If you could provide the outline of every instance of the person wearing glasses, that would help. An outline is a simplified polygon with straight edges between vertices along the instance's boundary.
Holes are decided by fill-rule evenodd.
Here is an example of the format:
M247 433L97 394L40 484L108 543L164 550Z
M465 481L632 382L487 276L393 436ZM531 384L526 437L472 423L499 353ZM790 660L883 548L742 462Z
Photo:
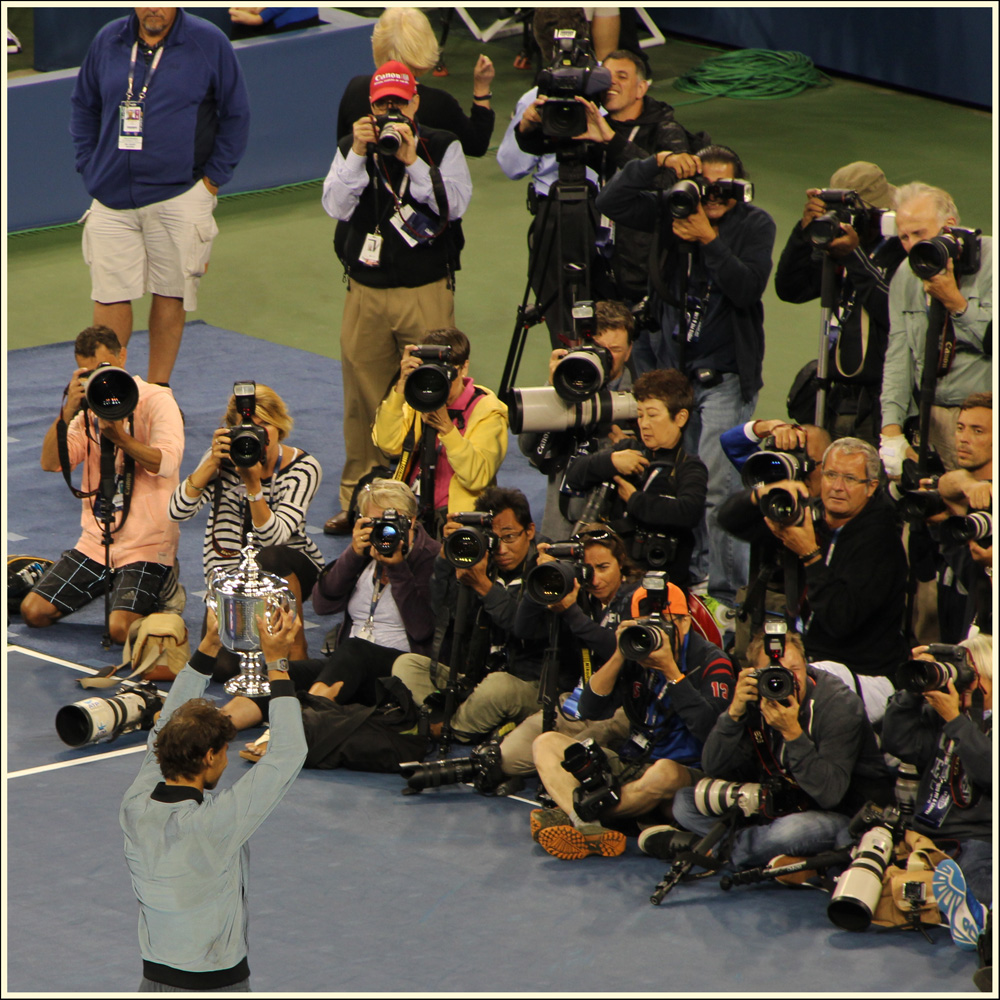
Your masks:
M540 641L517 639L514 628L525 577L537 562L536 532L528 501L519 490L493 486L483 491L475 501L475 511L492 513L492 533L497 537L492 551L472 567L457 569L444 558L438 558L431 590L435 608L457 608L460 584L475 593L473 633L485 635L487 648L479 655L470 655L459 671L467 687L474 679L466 676L466 667L485 674L458 707L450 721L451 731L460 742L477 742L509 723L517 724L538 710L539 687L546 645ZM413 653L396 658L391 674L402 680L418 705L445 689L449 678L449 664ZM443 529L445 539L462 526L450 517ZM436 735L440 724L432 721L431 732Z
M350 534L347 512L357 480L383 459L370 434L376 411L388 387L397 378L406 345L421 342L429 330L454 327L454 278L462 242L459 222L471 201L472 183L460 143L453 134L417 124L420 99L412 72L400 62L388 61L372 76L369 89L370 111L354 122L352 133L343 137L324 183L322 205L337 222L334 244L348 283L340 335L346 456L340 483L340 511L324 525L327 534Z
M805 651L811 661L830 660L845 664L857 675L890 676L908 656L903 631L907 564L895 508L880 486L881 463L874 447L859 438L838 438L823 454L819 501L809 501L805 482L787 480L758 487L750 492L750 503L758 507L761 497L773 489L785 489L801 496L804 515L797 523L784 525L758 513L770 533L798 558L804 572L805 594L799 609L804 626Z

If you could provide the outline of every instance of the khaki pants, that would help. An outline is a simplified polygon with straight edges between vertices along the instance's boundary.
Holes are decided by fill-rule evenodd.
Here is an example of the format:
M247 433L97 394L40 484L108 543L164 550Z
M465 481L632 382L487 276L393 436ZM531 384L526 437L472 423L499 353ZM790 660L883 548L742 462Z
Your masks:
M421 342L429 331L454 325L454 302L447 278L416 288L374 289L351 280L347 291L340 337L344 409L343 432L346 456L340 483L340 504L347 511L353 490L361 476L384 459L372 440L372 428L376 409L397 376L404 346Z

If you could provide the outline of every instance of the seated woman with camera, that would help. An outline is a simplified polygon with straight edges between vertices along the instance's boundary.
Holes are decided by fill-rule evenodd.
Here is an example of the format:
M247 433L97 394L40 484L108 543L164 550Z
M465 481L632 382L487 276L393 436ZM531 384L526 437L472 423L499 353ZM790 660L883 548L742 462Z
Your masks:
M610 512L609 523L628 541L630 558L643 568L668 570L669 580L685 590L689 583L689 565L694 545L694 532L704 516L708 474L703 461L687 453L681 445L682 433L695 401L690 382L681 372L671 369L646 372L637 379L632 391L637 403L641 447L633 438L624 438L611 451L579 457L567 469L566 483L575 490L587 490L605 481L617 484L617 499Z
M266 385L245 382L236 384L221 425L213 434L211 448L204 454L197 468L174 490L167 510L172 521L189 520L208 502L210 507L203 548L203 559L206 581L215 568L236 569L249 531L263 548L257 559L262 570L284 577L301 608L302 596L310 592L324 563L319 549L305 532L306 514L323 476L318 460L301 449L289 446L285 440L294 423L281 397ZM223 649L217 660L215 680L225 680L239 673L238 656ZM309 655L301 633L292 651L301 659Z
M435 625L430 593L430 581L439 546L416 520L417 502L410 488L398 480L376 479L359 491L360 514L352 531L351 545L323 570L312 591L313 608L320 614L346 613L335 650L326 659L292 660L288 672L297 690L343 704L375 705L379 695L378 679L390 676L393 663L402 652L429 653ZM267 699L237 696L222 709L240 730L259 724L265 717ZM240 754L251 761L260 757L267 747L253 743Z

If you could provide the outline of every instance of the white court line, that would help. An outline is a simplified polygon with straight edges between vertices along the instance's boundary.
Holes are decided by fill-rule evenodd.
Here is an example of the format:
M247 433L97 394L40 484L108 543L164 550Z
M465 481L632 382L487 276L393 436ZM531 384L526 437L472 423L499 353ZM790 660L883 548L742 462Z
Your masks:
M22 647L8 642L7 647L8 652L12 651L71 668L75 670L87 673L94 674L98 673L97 668L87 667L67 660Z
M144 752L147 748L146 744L137 747L125 748L101 754L85 757L63 762L59 762L7 773L7 779L35 774L74 766L140 752Z

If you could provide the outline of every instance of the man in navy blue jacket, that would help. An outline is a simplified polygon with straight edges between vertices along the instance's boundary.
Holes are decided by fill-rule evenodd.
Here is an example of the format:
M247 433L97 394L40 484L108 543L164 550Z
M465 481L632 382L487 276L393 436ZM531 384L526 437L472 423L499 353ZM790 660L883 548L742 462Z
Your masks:
M130 17L110 22L96 36L81 66L72 97L71 132L76 151L76 166L93 201L86 217L82 249L91 271L94 324L113 328L124 348L132 333L132 301L151 291L149 383L168 384L183 332L186 311L196 309L198 283L207 266L213 239L218 230L213 217L218 189L230 180L245 150L249 133L249 102L240 67L230 41L217 27L176 7L137 7Z

